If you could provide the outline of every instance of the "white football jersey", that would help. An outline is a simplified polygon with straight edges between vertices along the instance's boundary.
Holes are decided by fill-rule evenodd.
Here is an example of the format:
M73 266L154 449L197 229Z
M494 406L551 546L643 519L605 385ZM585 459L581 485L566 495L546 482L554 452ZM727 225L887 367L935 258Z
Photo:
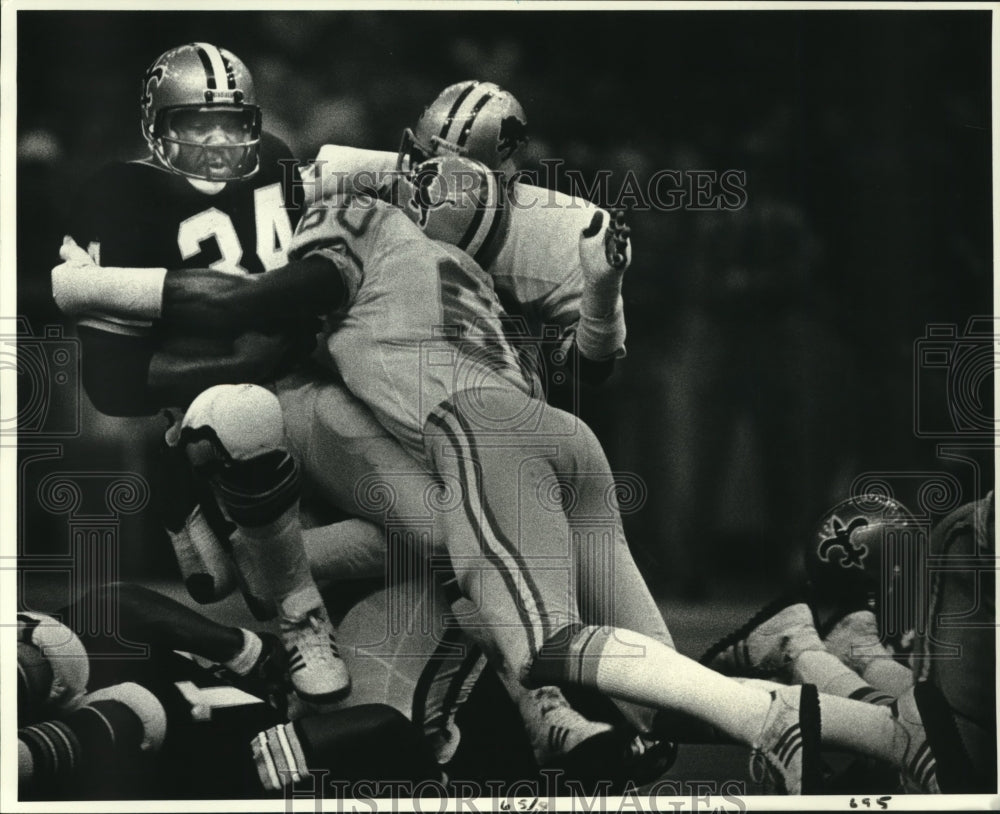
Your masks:
M526 319L529 336L539 336L543 325L556 325L563 333L578 322L584 280L579 249L580 236L598 212L604 212L605 226L609 221L608 213L587 200L529 184L516 183L511 186L508 203L509 223L499 247L484 247L480 255L491 259L483 260L485 270L493 277L496 293L505 309ZM370 193L397 170L397 154L326 144L319 152L309 179L316 194L326 196L351 191ZM625 350L621 346L614 355L623 357Z
M458 392L476 388L516 388L527 395L538 391L522 369L519 357L506 340L501 322L502 311L489 277L467 254L452 246L430 240L401 210L369 196L339 196L313 207L303 216L292 240L289 256L299 258L314 249L332 250L343 258L339 265L350 296L346 306L328 317L326 346L330 359L351 391L371 408L382 424L422 461L424 457L422 434L425 419L434 408Z

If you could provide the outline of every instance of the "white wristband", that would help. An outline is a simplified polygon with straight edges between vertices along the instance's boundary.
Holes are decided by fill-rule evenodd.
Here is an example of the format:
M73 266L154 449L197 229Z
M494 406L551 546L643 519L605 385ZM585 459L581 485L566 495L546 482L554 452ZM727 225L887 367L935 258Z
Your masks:
M625 356L625 346L626 330L622 297L618 296L616 303L611 312L601 316L596 316L588 313L586 308L582 306L576 332L576 344L583 356L594 361L601 361L611 358L620 358Z
M57 305L64 314L74 316L97 312L110 315L146 319L153 319L161 316L164 283L167 268L132 268L91 266L81 267L65 263L52 269L52 284L53 296Z

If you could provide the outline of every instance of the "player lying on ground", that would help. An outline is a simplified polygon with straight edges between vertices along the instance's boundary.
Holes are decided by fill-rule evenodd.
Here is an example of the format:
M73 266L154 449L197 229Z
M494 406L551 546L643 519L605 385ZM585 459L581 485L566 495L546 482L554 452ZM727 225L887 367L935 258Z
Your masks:
M811 583L775 600L707 650L701 662L728 675L767 679L787 683L813 683L823 693L860 700L880 708L876 719L858 732L876 743L892 743L880 733L895 730L898 740L907 735L906 762L900 777L905 791L939 792L936 756L954 752L954 746L926 737L922 715L927 711L940 720L939 705L930 698L928 688L914 683L914 673L888 651L879 627L879 614L890 613L902 617L899 601L911 603L916 575L901 547L916 548L921 530L911 513L897 501L878 495L861 495L842 502L821 518L806 545L805 556ZM973 629L955 628L964 635L961 657L926 662L947 670L961 664L970 667L992 653ZM976 693L953 692L953 705L963 709L963 700ZM992 600L977 605L984 618L993 612ZM893 719L910 721L905 733L894 729ZM964 709L977 708L982 721L982 704L973 702ZM973 668L970 677L982 672ZM892 569L891 562L904 563Z
M81 795L98 797L114 795L113 783L108 784L109 765L127 774L144 753L154 753L162 747L166 730L166 715L159 701L148 690L132 682L116 682L90 693L91 673L87 650L75 633L51 615L33 612L20 612L17 619L18 795L23 799L74 799Z
M108 783L132 765L161 794L171 792L180 771L188 784L210 796L261 797L318 770L324 782L440 780L441 776L419 730L397 711L383 705L367 704L290 723L282 711L288 686L281 645L274 637L216 623L165 596L136 585L117 583L96 589L56 615L79 622L80 637L54 618L41 614L19 614L19 701L21 789L40 798L90 796L99 789L108 797L145 796L148 791L128 782L121 790ZM95 635L86 623L86 609L103 602L117 603L121 625L112 635ZM213 721L213 703L218 711L236 703L240 720ZM174 652L189 653L226 668L208 671ZM135 766L140 750L162 752L152 766ZM223 751L204 761L203 741ZM244 691L213 702L229 686ZM270 697L278 702L271 708L257 702ZM146 654L135 653L140 646L147 646ZM85 694L88 685L98 691Z

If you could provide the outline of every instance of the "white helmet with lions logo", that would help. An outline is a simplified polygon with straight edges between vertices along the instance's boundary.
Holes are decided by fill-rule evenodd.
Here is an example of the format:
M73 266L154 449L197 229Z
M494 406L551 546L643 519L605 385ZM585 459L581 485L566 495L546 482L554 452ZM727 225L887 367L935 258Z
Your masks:
M398 165L400 169L412 168L431 157L449 155L465 156L481 162L494 171L513 158L527 140L527 120L523 108L512 94L493 83L471 80L452 85L445 89L424 110L414 128L405 130L400 150Z
M454 245L466 252L484 269L495 257L505 238L509 220L505 187L500 177L481 163L455 155L446 155L421 162L412 172L399 177L392 194L392 202L401 208L430 238Z
M217 182L241 180L253 176L258 170L262 123L261 109L257 106L253 79L245 64L228 50L206 43L192 43L180 46L164 53L153 63L143 77L141 100L141 128L144 137L157 160L169 170L189 178Z

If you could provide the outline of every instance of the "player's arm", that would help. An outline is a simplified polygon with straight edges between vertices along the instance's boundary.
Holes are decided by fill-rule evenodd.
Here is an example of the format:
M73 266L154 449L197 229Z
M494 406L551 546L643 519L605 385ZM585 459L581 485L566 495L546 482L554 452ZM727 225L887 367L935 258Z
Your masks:
M162 319L174 328L240 330L296 316L306 309L315 314L336 310L346 300L346 289L338 269L339 260L331 253L316 251L283 267L260 275L246 276L210 269L177 269L100 266L68 236L59 250L63 263L52 270L53 297L63 313L74 318L95 314L132 319Z
M261 382L274 379L294 361L311 351L310 335L284 332L269 334L247 332L232 338L174 338L159 331L130 335L79 325L78 331L85 363L82 369L84 386L94 406L104 414L118 416L151 415L164 406L185 406L201 391L216 384Z
M314 160L302 168L301 173L305 202L309 205L334 196L350 193L374 195L396 174L397 153L378 151L339 145L328 144L322 146Z
M598 385L607 380L613 371L616 358L623 356L626 330L621 289L623 278L630 261L631 251L629 239L630 231L624 220L624 212L617 210L608 215L599 209L580 236L579 246L583 283L578 302L579 314L575 327L574 340L579 352L580 378L585 384Z
M342 261L332 252L317 250L280 268L254 276L236 277L204 268L166 274L163 292L162 320L175 328L210 325L226 329L244 329L267 324L272 321L294 318L304 312L316 315L339 310L347 303L348 293L341 271Z

